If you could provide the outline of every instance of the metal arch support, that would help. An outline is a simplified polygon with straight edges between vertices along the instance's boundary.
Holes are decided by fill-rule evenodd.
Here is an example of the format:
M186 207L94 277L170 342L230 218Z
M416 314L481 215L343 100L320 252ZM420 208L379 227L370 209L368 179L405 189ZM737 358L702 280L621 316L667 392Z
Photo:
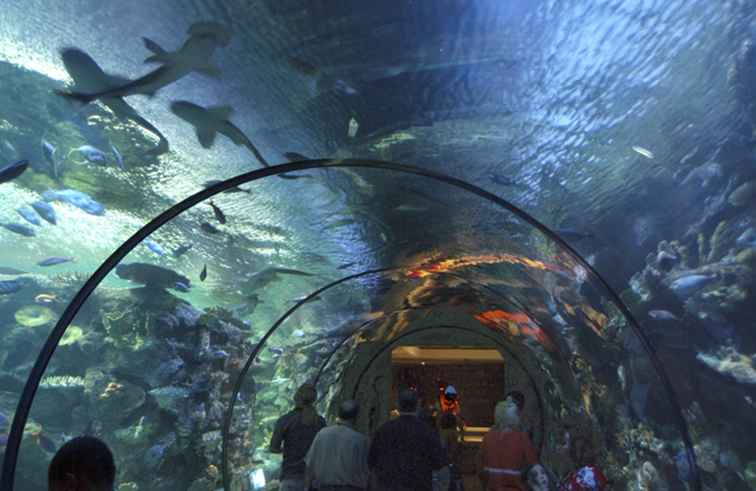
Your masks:
M488 339L503 350L506 354L512 358L528 377L531 386L536 394L536 398L538 403L538 410L540 417L540 441L538 445L539 455L542 451L545 440L545 422L543 402L541 393L535 380L520 358L498 339L495 336L466 327L453 325L440 324L440 325L422 327L403 334L382 346L380 350L372 356L361 372L354 386L352 398L356 399L358 389L361 384L362 379L377 357L384 353L401 339L420 332L437 329L449 329L466 331Z
M666 392L679 430L686 448L693 490L701 491L701 482L696 463L691 436L674 388L661 362L652 350L650 342L643 333L637 321L618 295L596 270L559 236L529 214L503 199L467 182L432 171L412 166L373 160L341 160L322 159L289 163L260 169L239 175L205 189L174 205L156 217L129 238L108 257L85 283L68 305L40 351L22 392L13 420L7 442L0 485L1 491L12 491L19 450L25 425L40 381L58 344L66 329L89 296L108 274L129 252L157 229L188 209L221 192L254 180L283 173L322 168L360 168L381 169L430 178L470 192L507 210L537 229L571 254L608 293L612 301L628 320L659 377Z

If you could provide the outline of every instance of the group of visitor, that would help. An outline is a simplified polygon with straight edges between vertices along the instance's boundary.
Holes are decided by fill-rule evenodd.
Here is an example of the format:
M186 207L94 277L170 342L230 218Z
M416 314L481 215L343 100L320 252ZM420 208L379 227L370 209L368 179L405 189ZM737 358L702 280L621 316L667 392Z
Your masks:
M463 491L463 480L459 468L462 449L460 421L453 412L442 413L439 419L418 410L418 392L408 389L400 391L398 398L399 415L380 426L370 440L354 428L361 408L355 400L341 402L336 423L329 427L314 407L317 395L314 385L306 384L298 389L294 398L295 408L277 420L269 447L270 452L283 454L279 491L355 491L368 489L386 491ZM483 438L476 465L482 486L486 491L548 491L554 489L562 491L603 491L607 489L607 479L596 466L585 440L578 455L572 455L580 466L556 487L538 460L536 450L527 431L522 428L520 418L526 398L515 390L495 406L495 425ZM106 445L97 438L86 436L72 439L60 448L50 464L48 478L50 491L113 491L116 470L112 454Z

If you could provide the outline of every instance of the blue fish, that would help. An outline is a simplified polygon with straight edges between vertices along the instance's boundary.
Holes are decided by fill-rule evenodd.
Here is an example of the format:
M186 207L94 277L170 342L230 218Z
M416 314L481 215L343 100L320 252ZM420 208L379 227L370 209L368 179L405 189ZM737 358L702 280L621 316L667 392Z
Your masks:
M717 280L717 275L711 275L691 274L677 279L671 283L670 287L678 297L682 299L686 298Z
M58 191L49 190L44 192L42 196L45 201L60 201L68 203L84 211L89 214L96 215L103 215L105 212L104 206L93 199L88 195L82 192L71 189L67 189Z
M192 244L183 244L178 247L172 252L173 257L177 258L181 256L190 250L193 246Z
M174 286L176 290L181 292L185 292L185 293L190 291L190 286L185 283L181 282L176 282Z
M30 205L37 213L41 217L48 222L54 225L58 224L57 223L57 217L55 212L52 206L48 203L39 199Z
M32 224L37 226L41 226L41 222L39 218L33 209L28 206L24 205L16 209L17 213L22 217L28 222Z
M74 258L68 257L51 257L38 262L37 265L43 267L47 267L61 264L74 261Z
M83 155L87 161L94 163L101 164L105 164L107 159L105 153L101 150L97 148L90 145L83 145L79 147L70 151L69 155L72 153L77 152Z
M14 179L20 176L28 167L28 161L22 160L11 164L9 164L1 168L0 169L0 184Z
M3 281L0 281L0 294L11 294L20 291L23 287L22 283L17 280L7 280Z
M747 230L736 239L736 244L749 247L756 248L756 231L752 228L750 228Z
M11 223L0 223L0 225L8 230L21 235L28 237L32 237L36 235L35 231L29 227L21 224Z
M44 139L41 140L42 151L45 158L53 172L54 175L57 179L58 175L58 170L56 161L55 157L56 149L53 145Z
M118 150L115 146L111 144L111 148L115 157L116 161L117 164L120 169L124 170L125 168L122 156Z
M143 243L146 247L159 256L163 256L166 255L166 251L158 244L154 241L150 239L145 239Z

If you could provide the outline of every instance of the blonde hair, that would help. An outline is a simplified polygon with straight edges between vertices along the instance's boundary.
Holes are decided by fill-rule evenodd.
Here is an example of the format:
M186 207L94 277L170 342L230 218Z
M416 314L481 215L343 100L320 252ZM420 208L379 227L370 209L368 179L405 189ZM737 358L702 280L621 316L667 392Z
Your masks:
M494 417L495 421L495 425L498 429L502 429L505 427L514 427L518 425L520 421L518 411L516 407L514 411L510 410L511 404L504 400L496 404Z
M318 421L318 414L313 405L317 398L317 392L315 388L312 384L306 383L299 387L294 396L295 408L301 411L301 422L307 426L314 426Z

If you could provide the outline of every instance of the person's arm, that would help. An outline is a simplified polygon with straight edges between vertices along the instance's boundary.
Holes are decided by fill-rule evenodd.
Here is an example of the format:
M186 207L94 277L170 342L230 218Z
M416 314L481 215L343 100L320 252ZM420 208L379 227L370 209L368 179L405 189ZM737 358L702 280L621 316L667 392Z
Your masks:
M284 425L283 416L277 420L271 439L269 447L269 452L278 454L283 452L282 445L285 431L284 430Z

